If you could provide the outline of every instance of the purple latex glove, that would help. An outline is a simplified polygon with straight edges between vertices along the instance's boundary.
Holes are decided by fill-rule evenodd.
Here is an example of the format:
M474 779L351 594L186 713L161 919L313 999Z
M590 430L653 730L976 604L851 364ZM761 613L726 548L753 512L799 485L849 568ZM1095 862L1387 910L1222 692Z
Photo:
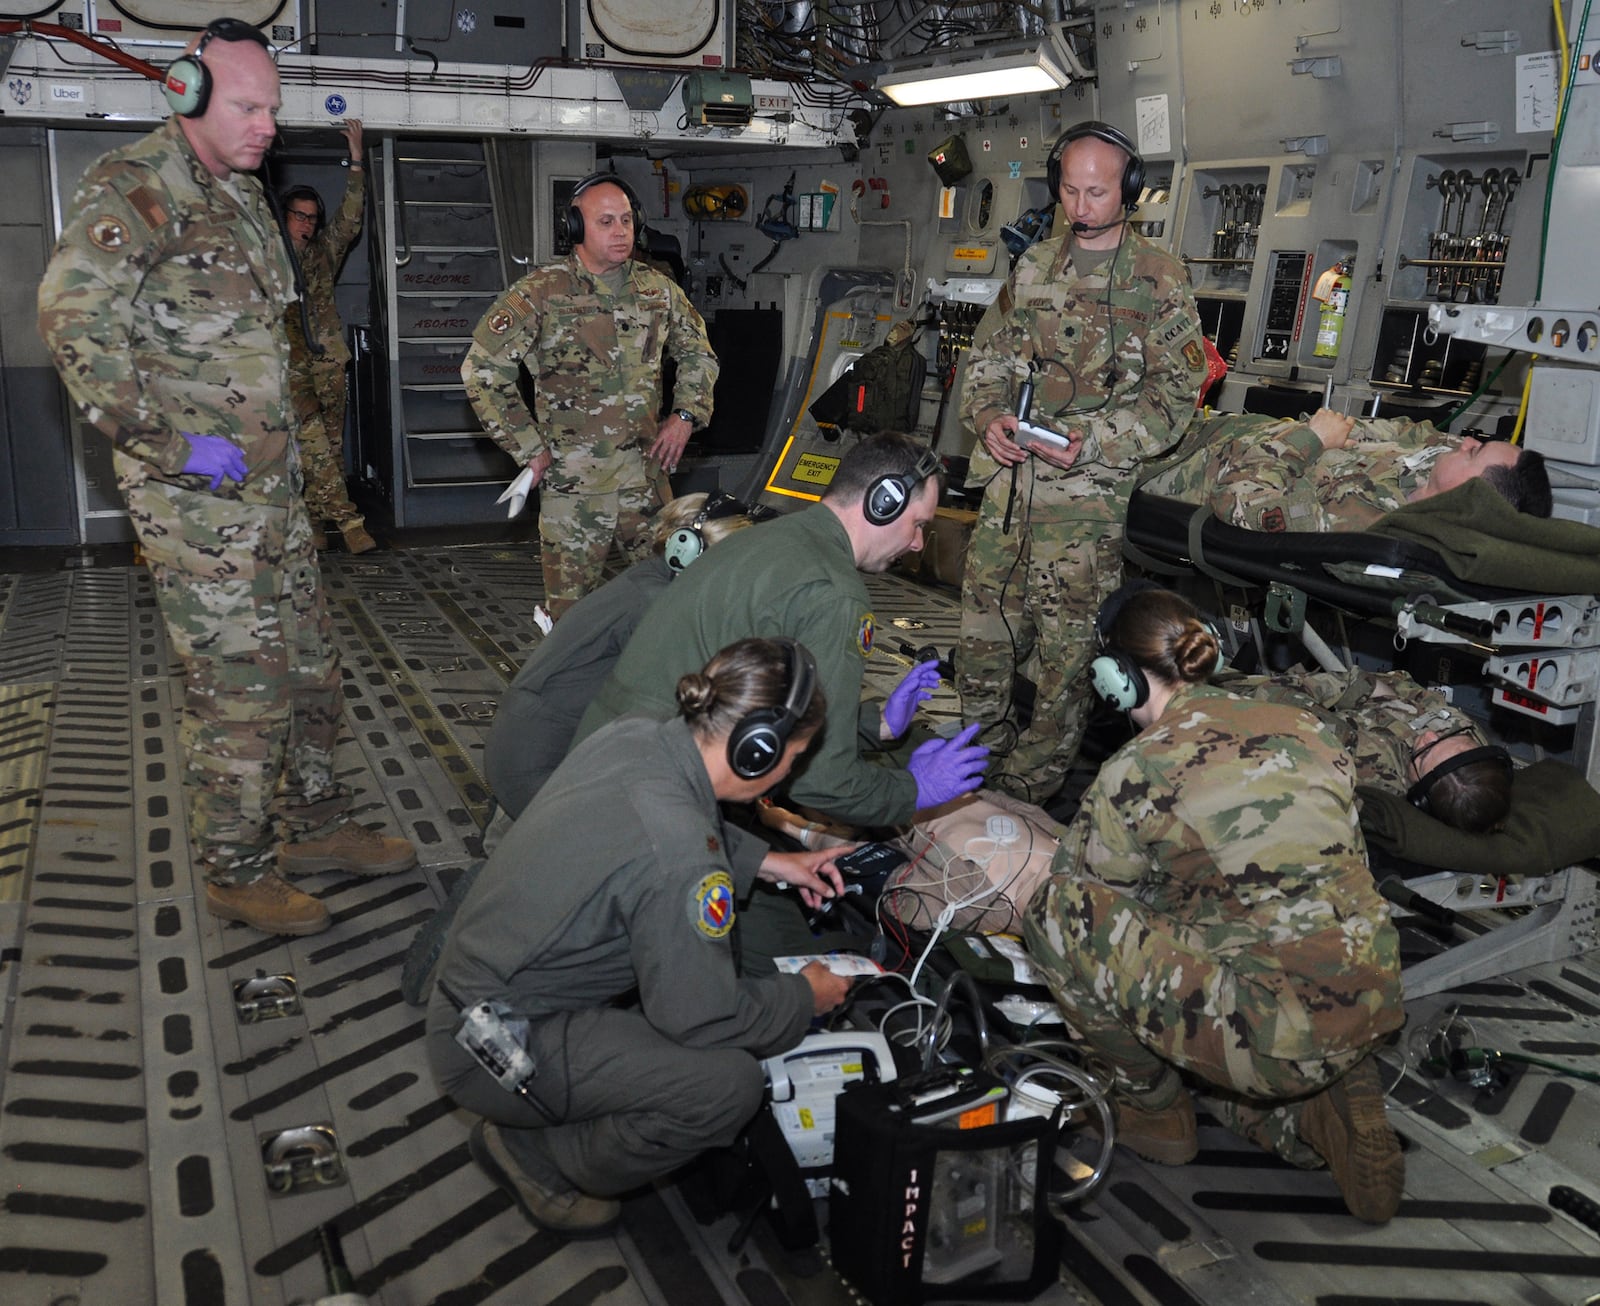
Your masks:
M979 786L988 760L989 748L970 744L983 723L973 723L952 739L935 738L914 749L906 768L916 780L918 792L917 810L935 807L970 792Z
M242 482L248 472L248 466L241 450L230 440L224 437L183 432L184 437L190 444L191 454L181 470L185 474L209 477L211 490L218 490L224 478Z
M889 695L881 713L882 721L892 739L899 739L909 727L919 704L931 697L940 680L938 669L938 659L933 659L913 667Z

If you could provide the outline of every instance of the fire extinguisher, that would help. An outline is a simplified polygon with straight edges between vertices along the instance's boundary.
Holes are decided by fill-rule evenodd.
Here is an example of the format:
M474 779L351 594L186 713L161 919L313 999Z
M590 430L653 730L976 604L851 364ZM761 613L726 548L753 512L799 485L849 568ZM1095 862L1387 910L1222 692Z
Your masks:
M1323 297L1313 356L1324 358L1336 358L1340 352L1342 333L1352 282L1352 264L1346 257L1336 265Z

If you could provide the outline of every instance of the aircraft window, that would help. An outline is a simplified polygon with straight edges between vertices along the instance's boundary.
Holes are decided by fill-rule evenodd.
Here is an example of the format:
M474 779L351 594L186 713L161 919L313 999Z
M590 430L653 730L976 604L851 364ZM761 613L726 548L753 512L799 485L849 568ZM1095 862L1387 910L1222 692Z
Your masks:
M969 224L972 230L983 231L989 226L992 217L995 194L995 188L992 181L985 180L974 189L971 207L969 211Z

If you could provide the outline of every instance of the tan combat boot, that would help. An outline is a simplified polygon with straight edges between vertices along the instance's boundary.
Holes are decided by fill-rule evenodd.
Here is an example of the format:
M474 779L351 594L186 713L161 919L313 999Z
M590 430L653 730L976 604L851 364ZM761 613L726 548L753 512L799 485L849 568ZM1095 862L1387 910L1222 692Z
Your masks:
M1351 1214L1368 1223L1384 1224L1396 1214L1403 1194L1405 1167L1399 1141L1387 1120L1378 1062L1369 1055L1326 1089L1306 1102L1298 1123L1298 1135L1325 1160Z
M621 1203L615 1200L593 1197L567 1184L557 1170L536 1176L514 1159L506 1147L499 1127L481 1119L473 1129L469 1141L469 1150L474 1159L499 1186L514 1197L527 1218L539 1227L571 1233L599 1232L612 1226L621 1214Z
M375 538L369 533L362 522L353 522L341 525L341 532L347 551L354 555L376 550L379 546Z
M1116 1142L1123 1144L1145 1159L1164 1165L1181 1165L1193 1160L1198 1153L1197 1121L1192 1098L1187 1088L1180 1086L1176 1098L1169 1104L1154 1108L1145 1106L1136 1097L1119 1092L1115 1096Z
M239 921L265 933L298 936L320 933L330 926L330 912L321 901L290 885L274 873L270 872L247 884L229 885L208 881L206 885L207 908L211 914L224 920Z
M408 840L381 835L353 820L346 820L329 834L313 839L299 840L285 844L279 850L278 865L281 872L299 874L329 870L340 870L363 876L381 876L405 871L417 865L416 851Z

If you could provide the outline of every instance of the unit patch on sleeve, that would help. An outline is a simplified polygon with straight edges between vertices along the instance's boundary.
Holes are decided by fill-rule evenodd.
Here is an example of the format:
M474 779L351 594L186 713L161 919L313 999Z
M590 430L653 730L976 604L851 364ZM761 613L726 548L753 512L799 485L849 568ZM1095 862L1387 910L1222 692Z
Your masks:
M868 612L861 616L858 627L857 644L858 650L863 657L870 657L874 647L876 634L875 619L872 613Z
M734 886L727 872L717 871L702 877L690 894L689 909L691 920L702 935L710 939L723 939L731 930L735 921L734 898Z
M127 244L129 237L127 229L119 219L108 215L96 219L89 227L87 233L91 242L102 251L113 252Z

